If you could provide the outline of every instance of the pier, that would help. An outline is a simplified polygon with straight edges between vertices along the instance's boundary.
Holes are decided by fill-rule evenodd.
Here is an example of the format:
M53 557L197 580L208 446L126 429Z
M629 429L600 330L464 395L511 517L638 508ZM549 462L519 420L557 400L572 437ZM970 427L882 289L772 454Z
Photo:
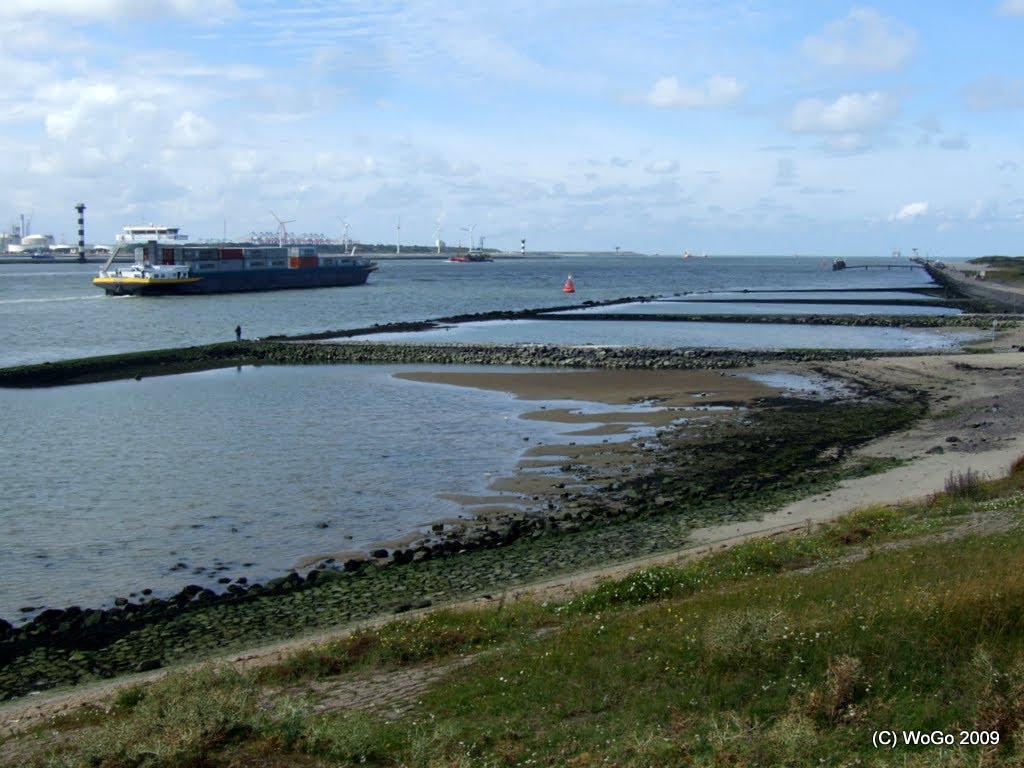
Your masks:
M918 264L860 264L858 265L848 265L843 268L847 270L854 269L869 269L873 268L878 269L923 269L924 267Z

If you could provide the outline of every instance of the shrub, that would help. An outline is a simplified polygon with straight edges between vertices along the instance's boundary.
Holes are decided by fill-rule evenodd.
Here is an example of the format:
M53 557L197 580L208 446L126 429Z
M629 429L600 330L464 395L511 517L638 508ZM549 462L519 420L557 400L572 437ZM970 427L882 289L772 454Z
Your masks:
M946 479L944 488L946 495L954 499L979 500L985 498L986 494L983 476L971 468L957 473L951 472Z

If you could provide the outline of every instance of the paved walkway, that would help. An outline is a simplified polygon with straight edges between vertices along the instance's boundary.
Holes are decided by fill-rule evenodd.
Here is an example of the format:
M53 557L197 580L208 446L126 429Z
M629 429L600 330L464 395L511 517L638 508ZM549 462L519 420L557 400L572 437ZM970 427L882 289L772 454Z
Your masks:
M967 296L989 302L998 306L1007 312L1015 314L1024 311L1024 288L1005 284L997 281L981 280L977 279L974 272L968 273L951 266L940 269L931 264L924 264L925 268L931 277L941 285L946 285Z

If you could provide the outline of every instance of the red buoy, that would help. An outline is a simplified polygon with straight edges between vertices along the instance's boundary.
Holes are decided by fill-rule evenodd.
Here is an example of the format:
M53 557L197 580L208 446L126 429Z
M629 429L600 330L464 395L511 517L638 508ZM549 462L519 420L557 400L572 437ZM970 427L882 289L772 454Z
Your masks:
M575 291L574 283L573 279L571 275L569 275L563 286L563 292L568 293L574 293Z

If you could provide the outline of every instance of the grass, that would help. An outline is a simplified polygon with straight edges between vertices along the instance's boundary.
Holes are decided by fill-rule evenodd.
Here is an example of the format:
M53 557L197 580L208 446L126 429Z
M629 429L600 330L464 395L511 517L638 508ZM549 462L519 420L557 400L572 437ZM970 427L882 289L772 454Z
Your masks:
M217 666L120 692L108 716L70 723L59 742L34 734L40 745L56 744L18 761L24 765L155 766L491 766L1018 765L1024 762L1024 529L1018 526L1024 506L1024 461L1004 479L953 478L954 490L967 485L972 493L942 493L917 506L873 506L821 528L747 542L679 565L643 569L554 605L523 598L480 610L442 611L396 621L248 674ZM418 693L401 719L391 719L372 708L317 711L323 684L359 686L369 672L392 675L397 686L404 671L469 656ZM985 745L872 747L872 734L879 731L983 734ZM952 537L949 532L966 521L1001 520L987 532Z
M1024 286L1024 257L1014 256L989 256L972 259L967 263L975 266L966 268L965 271L977 271L984 267L987 281L997 281L1009 285L1018 286Z
M361 669L389 669L443 658L484 649L523 633L535 631L544 625L547 613L528 603L518 602L506 609L478 611L468 615L464 611L438 610L414 619L392 622L376 628L359 630L344 638L316 648L297 652L281 663L258 671L255 676L257 681L263 683L285 683L314 678L321 678Z

